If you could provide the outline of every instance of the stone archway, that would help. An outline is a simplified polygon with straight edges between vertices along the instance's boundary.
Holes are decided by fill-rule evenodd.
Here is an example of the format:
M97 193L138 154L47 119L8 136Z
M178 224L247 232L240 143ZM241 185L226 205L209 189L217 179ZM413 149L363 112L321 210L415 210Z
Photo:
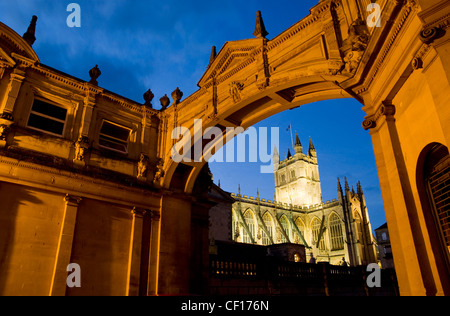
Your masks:
M199 174L206 162L176 163L171 158L171 149L178 140L171 137L173 129L181 125L194 136L195 119L202 119L203 129L216 126L222 131L221 144L225 143L227 127L247 128L260 121L277 113L316 101L340 98L356 98L367 115L362 127L371 132L386 211L398 270L398 276L402 295L436 293L433 273L423 272L434 270L435 263L418 256L418 248L425 253L432 251L426 240L427 235L422 226L423 220L417 210L421 208L415 199L417 192L410 180L415 171L406 159L420 154L408 144L408 122L418 128L430 125L420 118L420 104L411 99L411 93L417 85L428 88L415 95L434 105L430 114L439 122L419 137L449 139L444 108L449 100L444 91L450 90L446 74L450 66L445 50L449 7L443 0L424 6L416 1L379 1L381 17L380 27L369 28L365 21L371 13L363 9L368 5L365 1L322 0L311 10L311 14L272 40L265 39L264 32L254 34L257 38L226 43L217 55L214 50L207 70L198 83L200 90L182 101L179 92L173 91L174 103L162 113L163 130L159 150L164 161L165 178L159 183L163 188L191 194ZM187 138L193 146L201 140L192 136ZM435 76L425 73L424 67L431 69ZM406 108L412 111L405 117ZM441 88L439 92L432 82ZM442 293L438 286L437 293Z

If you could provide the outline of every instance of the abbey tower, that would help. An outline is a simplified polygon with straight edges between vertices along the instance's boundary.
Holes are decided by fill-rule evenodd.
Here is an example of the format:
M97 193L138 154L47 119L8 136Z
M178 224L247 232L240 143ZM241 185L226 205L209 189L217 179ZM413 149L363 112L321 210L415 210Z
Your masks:
M277 201L280 202L305 207L322 204L322 197L318 165L317 154L311 139L309 144L308 155L303 154L303 146L297 133L295 143L295 153L293 157L289 149L287 156L282 162L277 150L275 147L274 156L275 196Z

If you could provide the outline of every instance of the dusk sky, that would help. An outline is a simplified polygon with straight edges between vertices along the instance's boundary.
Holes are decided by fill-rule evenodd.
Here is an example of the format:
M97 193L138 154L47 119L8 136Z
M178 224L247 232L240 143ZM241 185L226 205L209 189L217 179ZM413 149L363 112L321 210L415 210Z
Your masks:
M197 84L207 67L212 45L217 46L218 52L225 42L251 38L254 30L257 11L261 9L269 40L308 15L310 8L317 4L318 0L269 0L223 1L205 0L185 1L176 0L154 1L132 0L93 0L73 1L51 0L20 0L12 1L0 0L0 20L21 35L26 31L33 15L38 15L36 35L37 40L33 46L42 63L84 80L89 80L88 71L97 64L102 72L98 86L143 104L143 93L149 89L155 94L154 107L160 109L156 100L180 87L186 98L198 89ZM290 146L293 153L290 134L286 129L291 123L294 135L297 131L307 153L310 136L317 150L324 202L337 198L337 178L347 177L351 188L360 180L365 194L373 230L386 222L370 135L361 127L365 114L361 109L362 105L353 99L341 99L308 104L298 109L281 113L259 123L256 127L280 127L280 156L284 156ZM273 201L274 191L274 174L260 174L260 163L212 163L211 168L216 183L220 180L222 188L230 192L236 192L240 183L243 195L255 196L258 187L261 197ZM71 2L77 2L81 8L81 28L69 28L65 22L69 14L66 9Z

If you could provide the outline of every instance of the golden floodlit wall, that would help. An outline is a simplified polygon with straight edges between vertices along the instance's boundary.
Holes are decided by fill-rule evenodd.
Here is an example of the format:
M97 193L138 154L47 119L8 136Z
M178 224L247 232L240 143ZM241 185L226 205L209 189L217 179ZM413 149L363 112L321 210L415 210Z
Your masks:
M433 212L424 177L429 154L440 144L448 148L450 144L450 50L449 31L450 3L445 0L376 1L382 9L380 26L369 28L365 20L369 13L364 8L370 1L321 0L311 10L311 14L271 40L266 39L261 14L257 19L255 38L226 43L219 53L212 55L209 67L199 82L199 90L184 100L179 88L172 93L173 103L167 97L161 99L162 110L154 110L151 103L154 97L150 90L144 95L145 105L132 101L101 88L98 82L101 72L98 66L91 69L89 83L41 64L32 47L31 34L23 37L0 22L0 294L41 295L123 295L200 294L208 292L205 283L208 272L208 210L214 205L207 196L210 179L205 163L179 163L172 159L172 129L181 125L193 132L195 119L203 119L203 127L248 127L274 114L320 100L353 97L360 101L367 116L362 126L371 133L401 295L446 295L450 294L448 249L443 248L442 234ZM67 266L73 262L81 266L82 288L66 287ZM46 106L56 110L52 129L41 122Z

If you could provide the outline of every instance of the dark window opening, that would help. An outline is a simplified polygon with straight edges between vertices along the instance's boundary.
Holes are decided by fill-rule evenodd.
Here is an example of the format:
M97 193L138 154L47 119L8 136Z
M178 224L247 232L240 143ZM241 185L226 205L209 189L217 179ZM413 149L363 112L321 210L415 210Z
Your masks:
M67 109L36 99L33 104L31 112L28 121L27 126L38 130L53 134L60 136L64 135L63 134L67 116Z
M425 165L425 182L427 185L429 198L434 215L436 225L442 237L442 242L449 252L450 254L450 156L447 148L441 145L439 145L432 149L427 158Z
M110 122L104 121L100 133L99 141L99 145L106 148L123 153L128 153L128 142L130 134L130 129L121 126Z

